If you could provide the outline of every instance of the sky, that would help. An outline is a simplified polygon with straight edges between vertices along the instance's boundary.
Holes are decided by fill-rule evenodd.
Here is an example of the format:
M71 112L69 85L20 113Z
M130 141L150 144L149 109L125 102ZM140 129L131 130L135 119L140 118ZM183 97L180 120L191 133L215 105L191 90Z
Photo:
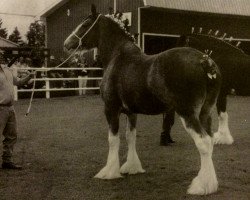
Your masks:
M61 1L59 0L0 0L0 19L1 17L3 23L1 27L7 28L8 32L8 35L12 33L15 27L17 27L21 34L23 39L25 40L25 34L27 33L29 25L36 19L35 16L39 15L41 12L51 5L55 3Z

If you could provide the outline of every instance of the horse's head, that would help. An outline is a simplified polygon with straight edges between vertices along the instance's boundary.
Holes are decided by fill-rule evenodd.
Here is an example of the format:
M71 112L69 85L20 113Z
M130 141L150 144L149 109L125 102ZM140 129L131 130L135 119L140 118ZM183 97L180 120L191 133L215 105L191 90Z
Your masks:
M64 43L64 47L68 50L72 50L79 49L79 48L87 50L93 48L97 46L97 43L98 31L95 31L98 29L98 25L97 24L101 15L96 12L96 9L94 5L92 5L91 10L91 15L90 15L84 19L82 23L79 25L77 27L67 38Z

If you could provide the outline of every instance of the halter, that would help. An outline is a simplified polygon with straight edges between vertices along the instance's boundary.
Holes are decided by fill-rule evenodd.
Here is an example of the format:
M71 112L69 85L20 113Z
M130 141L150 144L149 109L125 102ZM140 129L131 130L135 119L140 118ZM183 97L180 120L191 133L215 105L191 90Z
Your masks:
M82 45L82 39L87 35L97 22L101 15L100 13L94 22L84 34L83 36L79 37L74 30L72 33L79 41L79 45L78 46Z
M94 22L85 33L82 37L79 37L74 30L72 33L79 41L77 48L70 54L68 58L58 65L53 68L58 68L67 62L76 52L80 47L82 44L82 39L87 35L97 22L101 15L100 13ZM28 108L26 113L25 116L28 116L29 112L30 112L32 103L35 90L36 76L36 75L35 73L34 80L32 90L32 92ZM46 70L49 71L51 70Z

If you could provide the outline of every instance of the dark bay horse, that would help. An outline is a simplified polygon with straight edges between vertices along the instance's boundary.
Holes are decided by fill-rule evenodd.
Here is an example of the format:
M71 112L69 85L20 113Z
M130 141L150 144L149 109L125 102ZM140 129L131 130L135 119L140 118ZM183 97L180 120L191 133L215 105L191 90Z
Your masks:
M86 50L97 47L104 70L103 80L101 84L101 92L102 98L105 104L105 113L109 127L109 134L108 138L109 146L109 151L106 166L94 177L104 179L109 179L120 178L122 173L134 174L146 172L142 167L136 149L136 127L137 113L151 115L164 113L170 110L174 109L180 117L186 131L191 135L200 154L201 160L201 165L199 173L193 180L188 190L189 194L203 195L212 193L216 191L218 187L217 179L212 160L213 144L213 136L211 130L211 110L215 103L219 93L221 80L219 71L215 63L208 57L199 51L188 47L175 48L156 55L150 56L143 54L133 41L118 24L111 19L95 12L97 11L92 7L92 14L85 18L82 22L65 41L64 45L67 50ZM127 160L120 169L119 157L119 153L120 140L118 131L119 127L119 117L121 113L125 113L128 117L126 136L128 147ZM206 69L211 67L215 70L216 78L209 79Z
M195 48L201 51L203 51L207 49L212 50L211 56L218 66L221 72L222 78L222 85L220 93L216 104L217 108L219 123L218 131L214 135L214 140L215 144L233 144L233 138L230 132L228 122L228 115L226 110L227 100L227 95L230 93L231 89L235 89L236 93L241 94L250 94L250 56L246 54L240 49L236 46L224 40L213 35L204 34L196 33L185 35L181 36L177 46L187 46ZM175 111L173 110L170 112L166 113L165 117L163 121L163 132L161 135L161 144L166 145L173 140L170 138L170 132L171 128L174 123L174 115Z

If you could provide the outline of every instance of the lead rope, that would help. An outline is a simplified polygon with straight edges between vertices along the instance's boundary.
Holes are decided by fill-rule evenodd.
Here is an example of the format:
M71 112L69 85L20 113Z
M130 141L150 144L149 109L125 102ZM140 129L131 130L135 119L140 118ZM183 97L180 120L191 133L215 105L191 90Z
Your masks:
M30 111L33 99L34 93L36 82L36 70L35 73L34 78L33 82L34 80L33 84L31 96L29 103L29 106L25 115L27 117Z
M29 105L27 111L25 115L27 117L30 112L33 100L34 92L35 92L36 76L37 70L35 70L35 74L33 80L34 81L32 89L31 97L29 103ZM79 40L79 44L77 48L72 52L68 58L58 65L53 68L58 68L64 64L74 55L81 45L81 40ZM51 70L47 70L45 71L49 71Z
M82 40L93 27L97 22L99 18L102 15L100 14L99 14L95 21L85 33L82 37L79 37L73 30L73 34L77 39L78 37L79 42L77 48L72 52L68 58L58 65L53 68L58 68L64 64L75 54L82 44ZM36 76L37 69L36 71L35 69L35 75L33 81L34 81L32 89L32 92L29 104L29 106L25 115L25 116L29 116L28 115L31 109L33 98L35 90ZM46 70L48 71L52 70L50 69L51 70Z
M36 76L37 70L35 70L35 73L33 81L34 81L32 89L31 97L29 103L29 105L27 111L25 115L27 117L30 112L33 100L34 92L35 92ZM53 68L58 68L64 64L74 55L81 45L81 40L79 40L79 43L77 48L72 52L68 58L58 65ZM49 71L51 70L47 70L45 71Z

